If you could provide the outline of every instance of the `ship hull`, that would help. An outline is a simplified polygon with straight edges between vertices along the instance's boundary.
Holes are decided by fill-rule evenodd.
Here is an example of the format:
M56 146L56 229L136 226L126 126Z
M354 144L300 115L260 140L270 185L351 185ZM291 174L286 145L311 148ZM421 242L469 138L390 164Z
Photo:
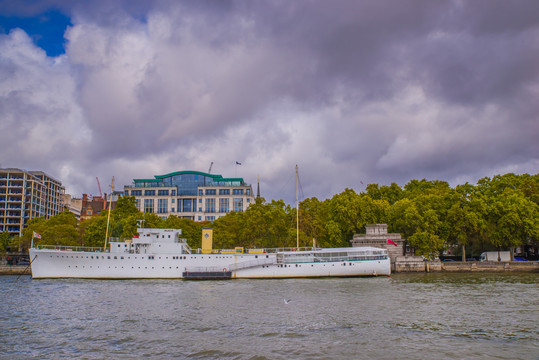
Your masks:
M32 262L32 275L34 279L53 278L126 279L186 278L185 273L194 268L210 269L214 272L222 272L227 274L216 278L234 278L238 279L261 278L325 277L350 277L359 276L390 275L390 264L388 259L345 261L289 263L283 264L277 263L276 254L233 254L229 255L215 254L161 254L157 253L150 255L100 252L67 251L44 249L30 249L30 258ZM249 264L248 268L242 268L242 264Z

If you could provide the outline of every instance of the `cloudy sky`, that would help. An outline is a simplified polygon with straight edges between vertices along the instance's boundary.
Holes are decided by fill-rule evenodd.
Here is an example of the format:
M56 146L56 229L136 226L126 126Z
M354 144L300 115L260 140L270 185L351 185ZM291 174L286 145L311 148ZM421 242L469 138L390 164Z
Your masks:
M59 1L0 1L0 166L44 171L62 181L70 194L98 193L95 177L99 177L104 188L115 175L117 189L131 183L133 178L146 178L181 170L207 171L213 161L212 172L227 177L242 177L255 188L258 174L265 198L294 202L294 165L299 165L303 197L328 198L348 187L362 192L368 183L403 185L411 179L439 179L454 185L508 172L536 174L539 168L539 1L379 1L288 1L165 1Z

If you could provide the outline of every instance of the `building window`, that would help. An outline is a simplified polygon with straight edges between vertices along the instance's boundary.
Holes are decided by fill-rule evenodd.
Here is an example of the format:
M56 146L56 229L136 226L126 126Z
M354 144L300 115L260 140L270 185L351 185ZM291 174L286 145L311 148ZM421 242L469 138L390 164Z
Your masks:
M209 221L213 222L215 220L215 216L206 216L205 219L207 221Z
M243 210L243 199L241 198L234 198L233 201L233 211L238 212L244 211Z
M131 193L132 196L142 196L142 190L132 190Z
M144 199L144 212L147 213L153 213L154 211L154 200L152 199Z
M176 194L176 190L171 190L171 196L175 196Z
M215 211L215 199L213 198L207 198L206 201L205 208L205 212L208 213L214 213Z
M246 189L246 195L251 195L251 190L250 189Z
M139 211L141 210L140 205L140 199L136 199L136 206Z
M243 189L233 189L233 195L243 195Z
M155 190L145 190L144 193L145 196L155 196Z
M191 199L185 199L181 200L177 200L179 201L183 201L183 212L189 212L193 211L192 204L192 203Z
M124 190L124 195L127 196L129 195L129 191L128 190Z
M216 195L216 189L206 189L205 192L206 195Z
M169 190L158 190L158 195L161 196L168 196L169 194Z
M203 194L203 190L201 189L200 188L198 194L199 192L199 196L202 196Z
M229 199L227 198L220 198L219 201L219 212L222 213L227 213L229 210Z
M168 212L168 199L158 199L158 213L162 214Z
M230 189L219 189L219 195L230 195Z

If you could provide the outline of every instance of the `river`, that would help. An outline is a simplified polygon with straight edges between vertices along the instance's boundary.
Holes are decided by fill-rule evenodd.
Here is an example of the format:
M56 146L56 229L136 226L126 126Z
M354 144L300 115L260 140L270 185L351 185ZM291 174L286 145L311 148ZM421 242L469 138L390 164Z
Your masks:
M176 280L33 280L28 276L0 276L0 359L138 359L144 357L151 359L429 359L449 358L470 359L539 359L539 274L472 273L464 274L395 274L390 277L360 278L210 281L195 282Z

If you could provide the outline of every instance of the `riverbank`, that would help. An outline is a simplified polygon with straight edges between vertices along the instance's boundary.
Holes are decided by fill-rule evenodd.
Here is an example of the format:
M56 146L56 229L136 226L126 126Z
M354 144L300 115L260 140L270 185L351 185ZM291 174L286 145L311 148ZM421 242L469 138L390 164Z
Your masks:
M0 275L31 275L31 268L27 265L0 265Z
M524 272L539 273L539 261L521 261L503 262L485 261L481 262L477 261L461 262L443 262L439 260L433 261L425 261L422 257L416 256L398 256L392 266L392 273L399 273L424 272Z

